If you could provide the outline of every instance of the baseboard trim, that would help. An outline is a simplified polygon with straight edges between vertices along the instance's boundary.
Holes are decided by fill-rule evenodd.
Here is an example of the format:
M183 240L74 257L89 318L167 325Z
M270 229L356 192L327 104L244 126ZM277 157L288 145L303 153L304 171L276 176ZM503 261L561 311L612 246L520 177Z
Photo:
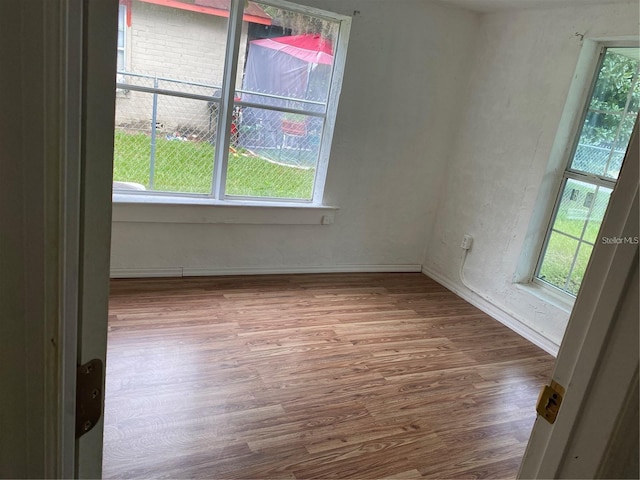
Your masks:
M398 265L350 265L283 267L248 267L230 268L208 267L180 267L158 268L139 268L135 269L117 268L111 268L111 278L139 278L213 276L248 275L298 274L329 273L418 273L422 271L422 265L406 264Z
M110 273L110 278L148 278L171 277L183 277L183 269L180 267L168 267L166 268L111 268Z
M557 356L560 347L550 340L512 316L507 314L497 306L482 298L472 292L453 283L438 273L433 271L426 267L422 267L422 273L431 278L443 286L482 311L529 341L555 357Z
M187 267L183 268L183 276L214 276L237 275L262 275L285 274L337 273L394 273L421 272L422 268L420 265L334 265L330 266L272 267L223 268L199 267Z

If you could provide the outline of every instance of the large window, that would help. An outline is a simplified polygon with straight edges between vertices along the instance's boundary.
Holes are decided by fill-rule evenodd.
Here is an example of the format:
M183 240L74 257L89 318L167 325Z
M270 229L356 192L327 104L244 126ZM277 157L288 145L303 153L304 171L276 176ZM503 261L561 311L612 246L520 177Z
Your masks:
M115 131L114 190L137 194L194 195L217 200L290 201L321 204L347 41L350 18L275 0L263 3L237 0L121 0L129 9L125 22L125 9L121 8L119 27L118 72ZM120 38L128 40L126 67Z
M618 178L640 106L639 55L638 48L608 48L603 50L578 137L568 163L535 275L536 279L574 296L578 293L593 247L598 240L598 233L609 202L610 196Z

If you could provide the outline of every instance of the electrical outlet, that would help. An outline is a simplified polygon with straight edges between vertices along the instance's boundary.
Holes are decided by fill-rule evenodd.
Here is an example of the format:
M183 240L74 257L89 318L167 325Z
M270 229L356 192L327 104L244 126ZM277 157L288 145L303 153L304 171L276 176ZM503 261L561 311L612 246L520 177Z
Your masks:
M329 215L323 215L321 219L321 225L329 225L334 223L334 216L331 214L327 214Z
M473 238L470 234L465 234L462 241L461 246L462 249L469 250L471 247L473 243Z

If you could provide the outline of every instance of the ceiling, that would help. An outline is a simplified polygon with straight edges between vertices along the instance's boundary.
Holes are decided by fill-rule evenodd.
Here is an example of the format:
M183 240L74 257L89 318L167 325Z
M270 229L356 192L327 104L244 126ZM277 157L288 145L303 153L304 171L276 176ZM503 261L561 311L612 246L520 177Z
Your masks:
M441 3L484 13L506 10L553 7L576 6L594 4L617 3L628 3L628 0L437 0Z

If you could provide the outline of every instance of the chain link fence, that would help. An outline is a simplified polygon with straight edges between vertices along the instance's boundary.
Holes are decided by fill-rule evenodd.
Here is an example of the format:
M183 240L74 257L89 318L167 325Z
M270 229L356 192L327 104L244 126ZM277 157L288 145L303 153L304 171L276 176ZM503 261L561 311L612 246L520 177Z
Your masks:
M213 85L155 77L140 74L120 73L118 77L118 89L116 97L114 176L115 187L179 193L211 194L212 189L215 151L219 117L221 88ZM300 199L311 199L323 125L323 117L243 106L239 92L232 114L226 188L226 195Z
M571 165L572 169L607 177L617 179L627 150L624 150L579 143L576 148L576 152Z
M218 103L211 98L219 97L219 87L139 75L120 74L116 103L114 180L142 185L149 190L189 193L210 193L214 161L214 150L218 121ZM161 92L174 92L165 95Z
M306 115L253 107L242 107L241 110L237 142L240 155L230 157L227 175L227 194L233 195L286 197L307 199L311 198L316 166L319 153L322 130L322 118Z

